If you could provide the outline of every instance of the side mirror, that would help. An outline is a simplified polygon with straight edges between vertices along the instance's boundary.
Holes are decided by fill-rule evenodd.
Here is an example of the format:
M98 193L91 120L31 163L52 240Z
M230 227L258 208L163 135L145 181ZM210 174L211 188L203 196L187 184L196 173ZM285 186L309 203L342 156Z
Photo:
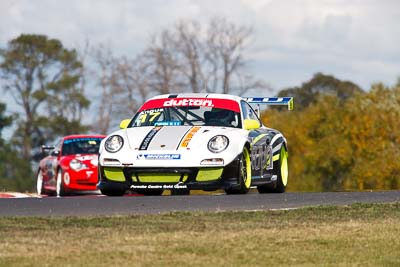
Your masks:
M51 151L49 150L52 150L56 147L52 146L42 145L41 148L41 152L45 154L47 154Z
M54 150L51 152L51 156L58 157L60 155L60 151L56 150Z
M128 126L131 120L132 119L125 119L121 121L119 126L121 130L122 129L126 129Z
M249 119L245 119L244 122L244 128L247 130L251 130L260 128L261 126L259 122L260 121Z

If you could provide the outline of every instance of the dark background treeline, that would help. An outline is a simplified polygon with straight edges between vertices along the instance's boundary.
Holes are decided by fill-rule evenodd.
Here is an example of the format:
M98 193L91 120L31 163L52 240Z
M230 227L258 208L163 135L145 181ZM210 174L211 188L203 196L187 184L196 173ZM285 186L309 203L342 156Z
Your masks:
M97 133L106 134L117 128L120 119L131 117L140 104L153 95L167 93L192 92L225 93L247 96L271 96L273 91L266 81L254 78L247 69L246 50L251 42L252 28L234 24L222 18L213 18L205 27L194 21L182 21L153 35L145 49L133 57L115 56L111 49L100 45L96 47L89 45L79 49L67 49L59 40L36 34L23 34L9 41L6 47L0 49L0 88L2 95L0 102L0 191L32 191L35 183L37 164L41 156L40 144L52 144L60 136L78 133ZM393 86L375 84L365 90L350 81L342 81L331 75L316 73L311 79L296 87L283 89L278 92L278 96L294 96L296 110L289 112L283 108L271 108L264 111L262 117L266 126L281 130L288 140L290 157L290 179L288 191L322 191L341 190L400 189L399 171L400 113L400 82ZM10 136L4 137L4 128L11 132Z

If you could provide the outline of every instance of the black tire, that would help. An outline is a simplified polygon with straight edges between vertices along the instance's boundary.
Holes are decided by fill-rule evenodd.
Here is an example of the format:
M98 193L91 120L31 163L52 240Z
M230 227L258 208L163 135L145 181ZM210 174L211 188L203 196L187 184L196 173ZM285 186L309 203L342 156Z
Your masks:
M140 190L135 190L136 193L145 195L146 196L158 196L162 195L164 190L160 189L138 189Z
M57 171L56 178L56 196L59 197L65 196L67 195L67 191L66 191L64 183L62 177L63 179L63 172L61 168L60 167Z
M123 196L125 193L125 191L121 190L112 190L106 189L102 189L100 190L103 195L114 197L119 196Z
M226 194L246 194L250 190L251 182L251 165L249 149L246 147L244 147L241 156L239 164L238 175L237 173L239 187L237 188L233 188L225 189Z
M259 193L284 193L286 189L288 178L288 155L286 147L283 144L280 150L279 159L280 160L275 161L273 167L273 175L277 175L277 180L275 186L276 187L267 186L261 185L263 186L258 186L257 189Z

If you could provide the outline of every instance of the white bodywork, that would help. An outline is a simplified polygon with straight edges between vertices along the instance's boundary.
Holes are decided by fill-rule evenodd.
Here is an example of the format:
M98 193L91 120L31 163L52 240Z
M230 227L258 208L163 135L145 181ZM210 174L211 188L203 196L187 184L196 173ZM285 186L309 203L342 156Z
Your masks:
M242 151L245 144L248 139L248 131L243 129L224 127L196 126L175 126L161 127L155 136L149 143L146 150L139 150L144 138L156 127L151 126L147 127L136 127L118 130L108 136L118 135L122 137L124 142L123 146L117 153L110 153L104 149L105 138L100 147L100 153L99 164L105 167L195 167L220 166L225 166L232 162ZM229 145L225 150L219 153L210 152L207 147L209 140L217 135L225 135L229 140ZM208 159L223 159L223 161L219 160L206 163L203 161Z

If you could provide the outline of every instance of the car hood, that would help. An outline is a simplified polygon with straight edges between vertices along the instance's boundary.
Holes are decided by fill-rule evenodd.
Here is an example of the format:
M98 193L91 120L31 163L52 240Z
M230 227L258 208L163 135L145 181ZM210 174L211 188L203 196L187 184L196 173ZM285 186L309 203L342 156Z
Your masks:
M213 137L217 135L225 135L229 138L232 133L244 130L226 127L204 126L160 126L158 127L138 127L122 130L124 137L128 142L129 146L132 150L169 150L194 149L207 143Z
M160 127L138 127L123 129L110 134L104 141L100 148L100 164L104 166L124 166L147 167L193 167L216 166L213 164L208 165L201 162L204 160L218 158L219 160L223 159L220 165L226 165L233 161L242 151L245 144L248 140L248 131L242 129L225 127L209 126L162 126ZM229 140L229 144L226 149L219 153L213 153L208 148L208 141L216 135L225 135ZM104 142L114 135L118 135L122 137L124 143L121 149L115 153L108 152L104 147Z
M61 160L61 164L64 165L68 165L70 161L75 160L73 159L78 160L83 163L90 167L90 166L97 167L98 163L98 154L71 154L73 155L68 155L62 156Z

